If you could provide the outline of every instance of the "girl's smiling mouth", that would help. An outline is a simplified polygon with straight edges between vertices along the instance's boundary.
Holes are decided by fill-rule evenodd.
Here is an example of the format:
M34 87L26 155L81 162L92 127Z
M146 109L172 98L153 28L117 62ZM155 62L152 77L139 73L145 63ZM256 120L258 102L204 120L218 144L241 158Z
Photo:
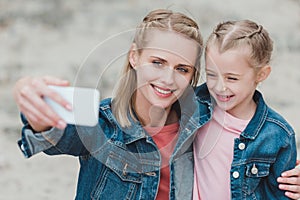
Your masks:
M222 95L216 94L217 99L222 102L226 102L230 101L231 98L235 96L233 95Z

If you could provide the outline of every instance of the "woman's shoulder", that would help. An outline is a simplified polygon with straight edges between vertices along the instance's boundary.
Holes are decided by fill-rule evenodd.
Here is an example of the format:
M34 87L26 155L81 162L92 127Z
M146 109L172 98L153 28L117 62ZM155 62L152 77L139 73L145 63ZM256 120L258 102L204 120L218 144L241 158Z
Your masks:
M200 85L195 87L194 90L196 96L202 99L205 98L210 98L210 96L206 83L204 83Z
M111 108L111 106L112 98L106 98L104 100L103 98L100 102L99 107L101 109L107 109Z
M103 123L107 125L116 123L111 107L112 98L111 100L111 98L101 99L99 106L99 123Z

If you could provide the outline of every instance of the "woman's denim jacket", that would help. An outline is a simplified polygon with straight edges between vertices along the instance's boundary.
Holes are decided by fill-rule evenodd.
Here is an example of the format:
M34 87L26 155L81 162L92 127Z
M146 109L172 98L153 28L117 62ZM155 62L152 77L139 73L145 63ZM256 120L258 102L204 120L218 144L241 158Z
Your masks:
M22 131L22 139L18 142L25 156L29 157L41 151L51 155L58 154L68 154L79 156L81 166L79 175L76 199L84 200L89 199L155 199L159 183L160 155L152 139L139 124L132 122L132 126L125 130L120 128L111 111L111 99L101 101L99 112L99 125L93 128L68 125L64 132L54 128L50 131L34 134L24 119L25 126ZM256 113L246 128L241 134L240 138L235 139L234 146L234 155L231 170L231 192L233 200L274 199L286 199L283 191L279 190L276 178L284 171L295 167L296 155L295 135L292 129L285 120L266 105L261 94L257 91L254 96L257 106ZM195 89L197 97L187 98L183 101L179 101L181 108L180 133L177 144L170 160L170 198L179 200L192 199L193 177L193 166L192 143L195 131L211 119L211 100L205 84Z
M284 171L291 169L295 167L297 154L296 149L295 134L292 128L283 117L267 106L263 99L262 95L259 91L255 91L253 98L257 105L256 112L245 129L241 134L240 137L234 140L233 155L233 159L230 172L231 194L231 199L236 200L259 200L290 199L285 196L283 191L278 188L278 184L276 180L281 174ZM203 94L204 101L206 95L208 101L208 90L207 95Z
M136 200L147 199L151 200L156 198L160 176L161 157L156 145L152 139L144 130L139 123L132 121L131 127L125 129L120 127L112 113L111 106L111 99L106 99L100 102L99 113L99 124L95 127L89 127L68 125L64 131L54 128L49 131L38 133L33 133L25 118L23 121L25 125L22 130L22 137L18 144L26 157L30 157L34 154L43 151L48 154L52 155L61 154L68 154L80 157L80 171L78 181L76 199L80 200L95 199L128 199ZM179 200L192 199L193 177L193 163L192 144L196 130L202 126L211 119L212 109L210 105L210 99L203 101L198 97L203 96L198 88L196 97L193 90L189 94L177 101L175 108L180 116L180 125L179 136L173 153L170 159L170 199L177 199Z

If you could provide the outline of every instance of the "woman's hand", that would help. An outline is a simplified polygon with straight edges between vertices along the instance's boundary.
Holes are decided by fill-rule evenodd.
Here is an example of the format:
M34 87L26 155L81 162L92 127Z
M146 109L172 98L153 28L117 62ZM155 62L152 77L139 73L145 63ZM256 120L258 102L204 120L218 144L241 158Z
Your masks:
M282 176L277 179L277 180L279 184L279 188L282 190L286 190L285 195L290 198L293 199L299 199L300 197L300 160L297 161L297 165L295 168L288 171L286 171L281 174Z
M13 95L19 109L23 114L26 118L31 126L36 132L40 132L48 129L51 127L56 127L60 129L64 129L66 127L66 123L45 103L43 97L47 96L69 110L71 110L70 104L54 91L47 86L49 85L66 86L70 85L68 81L48 76L47 76L37 78L29 77L22 78L16 82L15 86L13 90Z

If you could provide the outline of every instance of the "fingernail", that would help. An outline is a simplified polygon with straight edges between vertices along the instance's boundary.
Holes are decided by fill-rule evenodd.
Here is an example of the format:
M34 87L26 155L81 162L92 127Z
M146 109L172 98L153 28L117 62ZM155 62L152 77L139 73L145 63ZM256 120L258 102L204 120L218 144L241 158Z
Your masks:
M279 189L284 189L283 185L281 184L279 184L278 188L279 186Z
M68 104L64 107L68 110L71 111L72 109L72 105L70 104Z
M66 127L66 123L64 121L60 120L60 122L59 120L57 125L59 129L64 129Z
M277 182L279 182L283 180L281 179L283 178L279 177L277 178Z

